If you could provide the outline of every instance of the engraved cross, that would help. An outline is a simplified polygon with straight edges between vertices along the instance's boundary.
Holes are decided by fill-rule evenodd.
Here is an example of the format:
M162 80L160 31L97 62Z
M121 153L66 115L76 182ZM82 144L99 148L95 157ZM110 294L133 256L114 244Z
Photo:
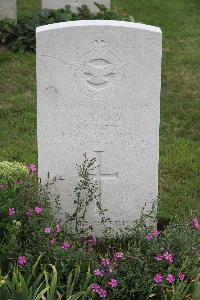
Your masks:
M98 189L99 201L101 205L101 190L102 180L117 180L118 178L118 172L117 172L110 174L103 174L101 170L101 153L104 151L93 151L96 153L97 169L97 173L95 174L90 174L90 176L96 180L98 184ZM95 209L95 214L97 214L97 212ZM96 205L95 206L96 208Z

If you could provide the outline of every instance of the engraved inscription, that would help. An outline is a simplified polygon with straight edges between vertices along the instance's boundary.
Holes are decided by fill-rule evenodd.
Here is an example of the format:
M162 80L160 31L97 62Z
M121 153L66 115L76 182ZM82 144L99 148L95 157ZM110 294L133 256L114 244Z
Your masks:
M126 122L127 117L131 118L133 114L132 111L140 111L140 107L136 107L131 105L124 105L124 106L108 103L107 106L92 101L89 106L84 104L79 105L75 104L61 104L52 103L56 110L48 110L51 115L53 113L56 118L62 125L61 130L57 134L57 141L62 141L64 144L66 141L72 145L76 145L78 139L81 146L92 146L94 148L98 146L103 147L106 145L116 145L123 148L128 146L135 148L139 145L142 149L147 146L148 142L143 135L137 135L137 126L132 126ZM72 126L62 126L68 123L65 116L69 116ZM147 114L149 110L145 107L142 111Z
M125 220L126 221L122 220L109 220L110 225L115 225L115 227L122 227L126 228L131 227L134 223L134 221L129 220L131 221ZM96 220L93 220L89 223L94 226L96 225L100 226L102 225L100 221Z

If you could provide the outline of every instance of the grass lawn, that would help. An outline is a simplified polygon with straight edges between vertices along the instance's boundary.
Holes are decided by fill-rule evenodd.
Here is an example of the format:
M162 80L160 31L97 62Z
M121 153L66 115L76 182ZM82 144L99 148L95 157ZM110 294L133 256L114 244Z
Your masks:
M160 165L159 188L160 192L159 213L162 217L171 218L177 215L181 216L189 214L190 209L197 210L200 215L199 187L200 179L198 170L200 153L200 129L199 125L200 115L200 25L200 0L195 0L112 0L113 5L121 5L129 14L133 15L136 21L161 27L163 34L162 94L161 99L160 155ZM1 80L0 91L0 160L17 160L27 163L32 162L37 163L36 120L36 93L35 70L35 55L27 53L13 53L0 49L0 76ZM18 0L18 19L27 16L29 12L34 13L40 10L40 0Z

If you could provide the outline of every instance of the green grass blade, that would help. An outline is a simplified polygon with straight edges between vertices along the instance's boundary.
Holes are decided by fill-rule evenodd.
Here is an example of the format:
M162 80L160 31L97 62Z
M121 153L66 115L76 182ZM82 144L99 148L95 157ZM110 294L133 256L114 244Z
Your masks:
M37 296L39 292L40 294L40 290L45 281L44 281L42 282L41 283L37 288L36 287L33 297L34 300ZM46 287L47 287L47 286L46 285ZM48 297L47 298L48 300ZM32 299L31 298L31 300L32 300Z
M71 296L71 292L72 278L73 274L72 276L72 272L71 272L68 277L67 281L66 294L66 298L67 300L69 296L70 297Z
M38 286L43 276L43 273L41 273L37 278L35 281L32 286L33 290L34 292L35 290Z
M28 293L29 295L28 290L28 288L24 279L24 278L20 272L19 273L20 284L22 289L22 294L24 298L24 299L28 299Z
M80 292L79 292L74 295L72 295L68 298L65 300L77 300L81 298L81 297L86 295L86 292L82 291Z
M26 281L27 282L27 286L29 286L30 283L33 275L34 275L35 271L40 259L41 259L42 254L40 254L40 255L33 266L31 272L28 277Z
M10 293L12 296L13 297L17 296L16 295L16 291L10 280L6 278L5 281L6 286L7 286L10 291Z
M84 290L88 287L91 274L90 267L89 265L88 268L88 269L85 282L83 289Z
M45 281L46 287L49 286L48 277L48 275L46 271L44 270ZM49 299L49 289L47 292L47 299Z
M49 286L45 288L37 295L38 296L34 299L32 300L40 300L49 289L50 287ZM49 300L49 299L48 298L48 300Z
M52 266L53 271L53 275L50 286L50 293L49 300L54 300L55 298L56 291L57 279L57 271L55 267L55 266L50 264L51 268Z
M80 273L80 265L77 265L75 269L75 272L73 282L73 286L77 286L76 285L79 279Z

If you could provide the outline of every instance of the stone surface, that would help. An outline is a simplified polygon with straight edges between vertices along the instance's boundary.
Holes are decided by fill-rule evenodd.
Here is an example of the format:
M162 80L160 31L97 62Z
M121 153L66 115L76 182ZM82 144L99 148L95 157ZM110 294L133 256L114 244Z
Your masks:
M147 209L157 197L158 185L159 136L161 69L161 58L162 36L159 28L141 24L113 21L79 21L48 25L37 28L37 76L38 98L38 129L39 175L44 183L47 179L47 172L51 178L58 175L65 179L57 182L54 188L54 192L61 194L63 212L73 212L73 191L78 179L77 171L74 165L82 163L85 151L90 159L96 156L98 166L92 175L98 182L101 194L100 199L103 208L109 209L105 216L111 218L111 225L114 230L131 225L133 220L139 217L141 210L147 203ZM99 218L94 204L90 206L88 220L97 230Z
M110 0L71 0L42 0L42 8L54 9L58 9L63 8L67 5L70 5L73 12L77 12L77 7L81 7L83 5L87 5L90 10L95 13L99 11L99 10L95 4L93 3L95 2L101 4L102 4L108 8L110 8Z
M17 14L16 11L16 0L0 0L0 20L6 18L16 19Z

